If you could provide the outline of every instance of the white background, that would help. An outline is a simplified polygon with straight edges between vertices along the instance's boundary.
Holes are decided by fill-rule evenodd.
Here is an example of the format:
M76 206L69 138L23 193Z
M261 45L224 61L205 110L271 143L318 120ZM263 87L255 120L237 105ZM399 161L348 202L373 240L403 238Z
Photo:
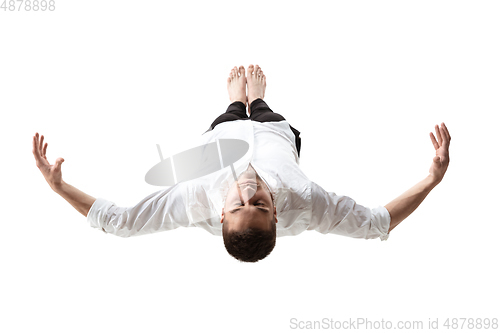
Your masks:
M205 1L57 1L54 12L0 11L0 93L2 162L0 332L202 332L215 328L220 332L293 332L291 321L352 320L363 318L372 321L422 320L426 329L430 318L442 325L447 318L499 318L499 297L498 134L500 71L500 3L493 1ZM159 159L156 144L161 144L164 157L190 147L230 103L225 83L232 66L260 64L267 78L266 103L302 133L301 168L309 178L328 191L350 196L367 207L383 206L426 176L435 152L428 135L438 123L445 122L452 136L449 172L419 208L392 232L387 242L305 232L295 237L278 238L276 248L268 258L256 264L240 263L227 254L221 239L201 229L184 229L123 239L90 227L85 217L50 189L36 165L32 152L32 136L37 132L46 136L48 160L64 157L63 180L87 193L128 207L160 188L145 184L144 175Z

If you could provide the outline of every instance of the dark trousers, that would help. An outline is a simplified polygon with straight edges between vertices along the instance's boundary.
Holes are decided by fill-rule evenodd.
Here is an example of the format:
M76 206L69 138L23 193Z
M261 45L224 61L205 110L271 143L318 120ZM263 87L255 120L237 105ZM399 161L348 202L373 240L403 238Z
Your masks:
M244 120L251 120L261 122L277 122L287 120L278 113L274 113L262 99L258 98L251 103L250 108L250 117L247 116L245 104L239 101L231 103L224 114L222 114L214 120L207 132L212 130L219 124L224 122L243 119ZM299 158L300 156L301 141L300 132L290 125L289 124L291 130L295 136L295 143L298 153Z

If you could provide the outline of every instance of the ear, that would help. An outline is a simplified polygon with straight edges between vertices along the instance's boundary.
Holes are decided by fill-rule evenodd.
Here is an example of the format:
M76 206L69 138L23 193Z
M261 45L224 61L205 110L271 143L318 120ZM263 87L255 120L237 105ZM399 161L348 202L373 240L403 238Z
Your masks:
M222 210L222 217L220 222L223 223L224 217L224 207Z
M277 224L278 222L276 208L275 206L274 208L274 214L276 222Z

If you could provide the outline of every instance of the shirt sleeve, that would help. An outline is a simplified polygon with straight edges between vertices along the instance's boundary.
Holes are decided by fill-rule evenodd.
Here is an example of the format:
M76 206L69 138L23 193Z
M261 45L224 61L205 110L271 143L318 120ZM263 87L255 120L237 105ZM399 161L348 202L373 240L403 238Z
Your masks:
M122 237L127 237L147 234L176 229L181 226L189 226L189 223L182 194L183 189L182 182L170 188L155 192L143 199L133 207L119 207L113 202L98 197L88 212L87 219L91 227L100 229L106 233L110 233Z
M381 206L371 209L357 204L352 198L345 196L339 196L332 192L328 192L314 182L311 182L312 218L310 229L326 234L331 233L354 238L359 238L370 239L379 238L382 240L387 240L389 236L389 228L391 219L389 213L385 207Z

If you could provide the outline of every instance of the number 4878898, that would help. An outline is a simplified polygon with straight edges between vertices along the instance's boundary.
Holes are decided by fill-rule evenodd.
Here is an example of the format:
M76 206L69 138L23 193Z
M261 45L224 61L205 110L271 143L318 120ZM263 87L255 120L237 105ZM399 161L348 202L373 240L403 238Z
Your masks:
M3 0L2 5L1 3L0 9L7 11L47 11L55 11L55 0L48 0L50 1L44 0Z

